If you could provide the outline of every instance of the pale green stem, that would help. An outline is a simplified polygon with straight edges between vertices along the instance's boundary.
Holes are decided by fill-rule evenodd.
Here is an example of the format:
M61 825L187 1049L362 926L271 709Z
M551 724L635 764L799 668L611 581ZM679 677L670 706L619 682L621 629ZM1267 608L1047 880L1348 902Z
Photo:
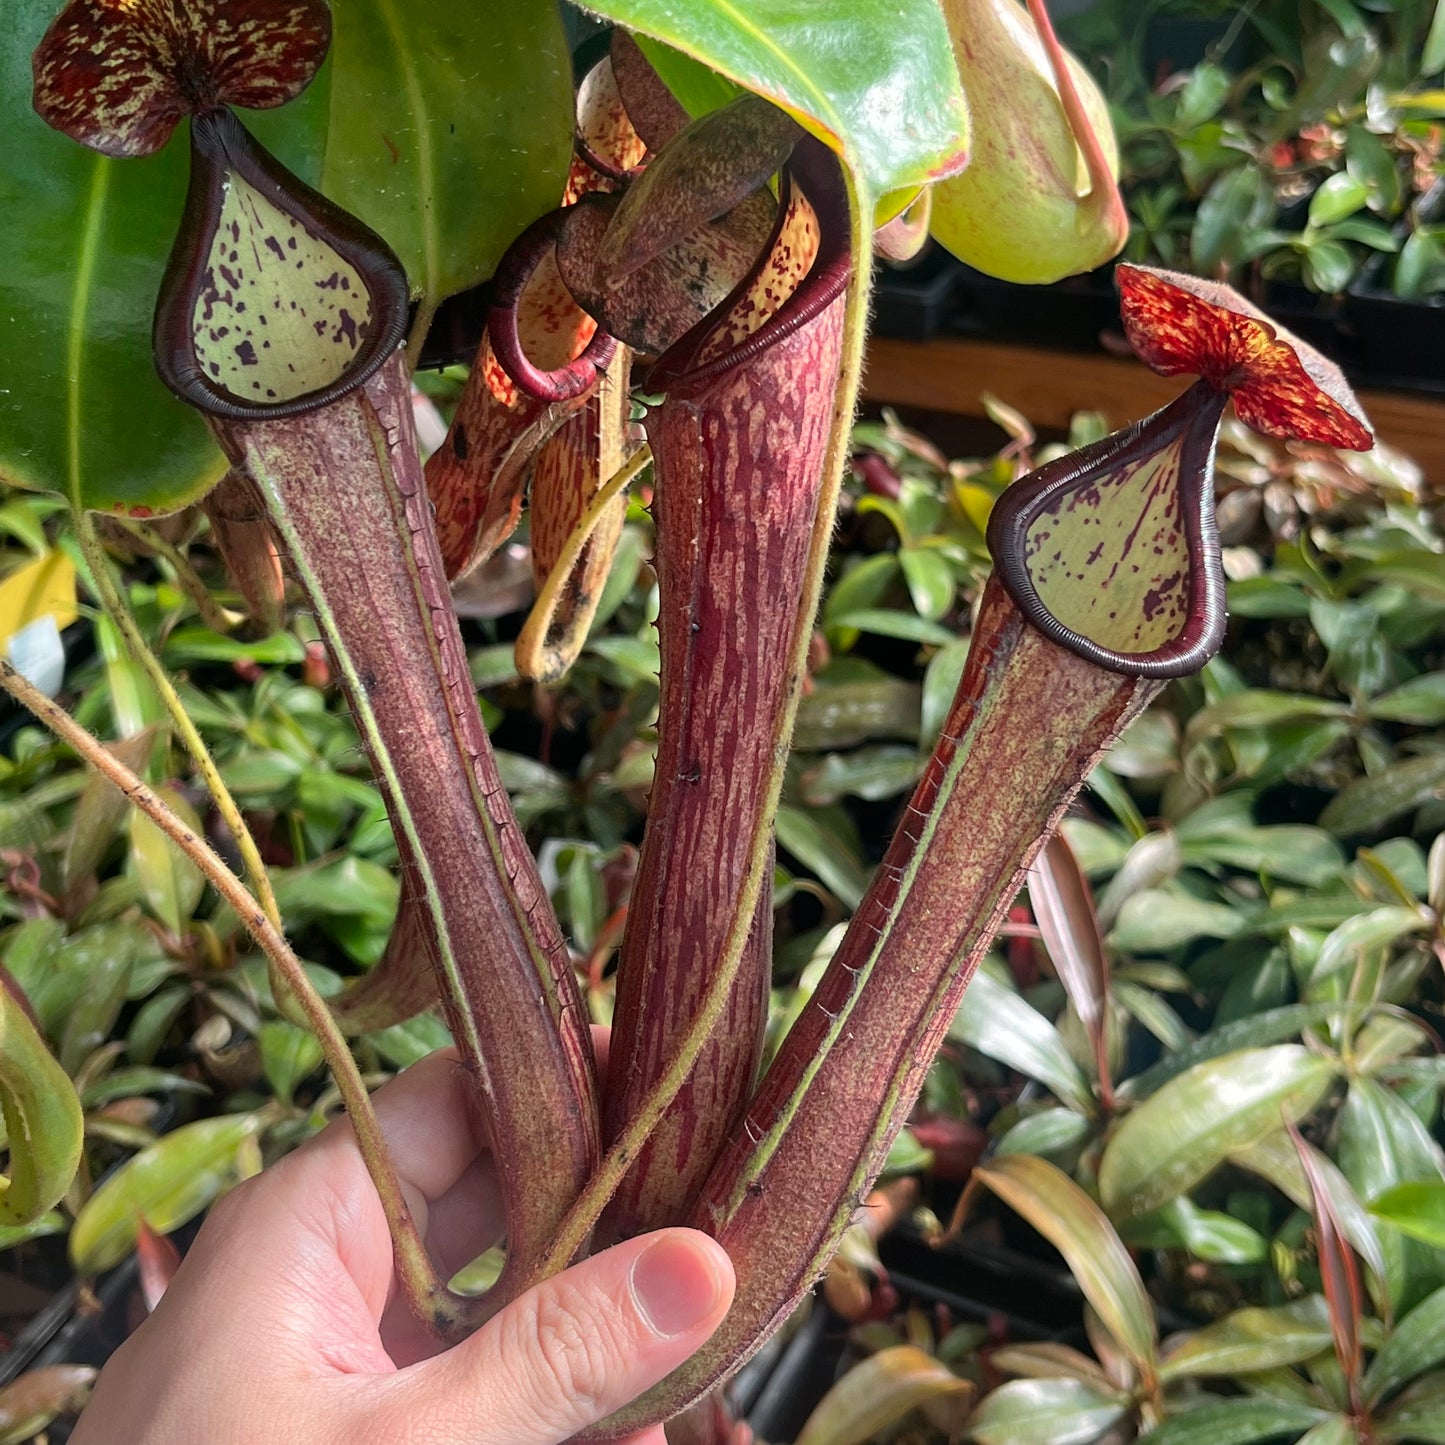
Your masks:
M279 929L271 923L250 892L219 855L149 787L110 753L103 743L36 688L7 661L0 659L0 685L102 776L176 844L230 907L276 971L285 978L318 1041L357 1136L358 1146L384 1209L394 1244L397 1276L417 1317L437 1322L453 1336L462 1329L456 1302L432 1264L408 1206L369 1095L347 1041Z
M217 633L226 634L242 619L240 614L232 613L219 606L211 596L208 588L183 552L142 521L116 514L113 520L168 564L175 573L178 584L197 608L204 624Z
M92 583L105 609L121 632L134 659L142 666L163 702L221 816L234 837L254 891L270 923L279 930L282 926L279 908L260 852L236 802L223 780L211 752L185 708L169 676L145 638L123 592L111 572L110 564L90 515L78 509L74 518L80 545L90 571Z
M693 1070L709 1038L721 1022L752 928L789 748L829 555L839 494L848 456L864 357L871 286L872 198L850 179L852 269L845 301L843 350L817 512L809 548L803 588L790 648L791 685L776 723L771 766L749 851L750 864L716 970L690 1029L669 1066L612 1145L566 1218L540 1272L552 1274L570 1265L630 1167Z

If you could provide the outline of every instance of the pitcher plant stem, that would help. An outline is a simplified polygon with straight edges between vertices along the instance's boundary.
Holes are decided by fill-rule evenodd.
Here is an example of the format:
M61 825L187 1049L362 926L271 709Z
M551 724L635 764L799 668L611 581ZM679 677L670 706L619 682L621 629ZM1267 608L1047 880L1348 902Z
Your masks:
M809 546L804 585L793 633L790 660L792 683L776 723L772 765L765 783L766 800L750 843L750 865L732 925L722 945L721 956L698 1014L664 1075L619 1135L569 1212L543 1262L542 1273L556 1273L573 1261L630 1167L694 1069L711 1034L719 1025L748 941L783 782L784 767L793 730L813 626L821 596L862 373L871 285L871 199L849 174L851 267L845 301L843 356L834 398L821 492Z
M285 937L222 858L162 801L158 794L108 751L104 744L6 661L0 658L0 686L113 785L185 854L228 905L295 997L319 1043L354 1128L362 1156L382 1204L393 1240L398 1278L414 1312L454 1335L463 1327L462 1311L432 1264L408 1206L363 1079L345 1038Z
M269 922L278 932L283 925L271 882L252 834L211 753L161 662L145 639L121 586L117 583L90 514L78 509L73 516L77 535L97 593L107 613L119 629L134 659L141 665L161 699L220 814L235 839L253 891Z

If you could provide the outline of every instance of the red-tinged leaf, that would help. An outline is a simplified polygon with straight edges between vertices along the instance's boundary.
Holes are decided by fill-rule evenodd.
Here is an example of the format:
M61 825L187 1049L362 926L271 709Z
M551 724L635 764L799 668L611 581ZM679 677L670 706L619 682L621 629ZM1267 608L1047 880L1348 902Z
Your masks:
M1264 434L1359 450L1371 449L1374 439L1367 419L1338 367L1225 285L1174 272L1122 263L1116 270L1124 329L1136 353L1154 370L1164 375L1197 374L1217 390L1230 393L1239 419Z
M169 1285L181 1263L180 1251L170 1238L157 1232L141 1217L137 1215L136 1251L140 1284L147 1312L153 1312Z
M1349 1389L1352 1407L1359 1410L1363 1358L1360 1327L1365 1305L1357 1261L1344 1236L1343 1226L1330 1192L1313 1155L1294 1123L1285 1125L1298 1154L1312 1195L1318 1259L1325 1296L1328 1301L1336 1354Z
M49 125L103 154L122 157L147 155L164 147L180 117L230 105L262 110L278 106L298 95L316 73L331 42L331 16L325 0L71 0L47 31L34 55L34 108Z
M1109 998L1109 963L1090 887L1064 835L1055 833L1037 857L1029 879L1029 899L1048 954L1088 1036L1094 1054L1102 1097L1110 1107L1113 1093L1108 1060L1106 1032Z
M1091 890L1072 850L1062 834L1056 834L1045 846L1034 863L1028 886L1030 903L1048 952L1081 1021L1092 1031L1104 1015L1107 1004L1109 977L1108 961Z

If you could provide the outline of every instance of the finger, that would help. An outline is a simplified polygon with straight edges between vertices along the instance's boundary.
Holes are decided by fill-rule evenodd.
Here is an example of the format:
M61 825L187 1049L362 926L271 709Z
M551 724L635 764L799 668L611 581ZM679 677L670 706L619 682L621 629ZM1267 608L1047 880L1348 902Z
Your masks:
M372 1095L372 1103L394 1166L402 1181L430 1202L447 1192L485 1148L477 1130L467 1075L454 1048L439 1050L410 1066ZM342 1116L296 1153L298 1159L319 1156L327 1169L362 1167L351 1122Z
M688 1358L718 1326L732 1301L733 1273L727 1255L716 1242L693 1230L671 1229L625 1242L543 1282L504 1308L475 1335L447 1353L378 1384L398 1416L394 1438L402 1442L446 1438L467 1445L556 1445L621 1408Z

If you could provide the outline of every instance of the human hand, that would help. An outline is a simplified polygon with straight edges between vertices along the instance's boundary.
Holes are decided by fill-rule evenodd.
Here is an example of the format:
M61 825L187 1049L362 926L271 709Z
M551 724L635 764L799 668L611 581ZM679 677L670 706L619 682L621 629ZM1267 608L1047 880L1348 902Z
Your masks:
M470 1339L442 1353L397 1293L387 1226L348 1122L343 1119L217 1204L156 1310L107 1365L70 1441L76 1445L554 1445L610 1414L685 1360L716 1329L731 1302L734 1276L726 1253L705 1235L677 1228L639 1237L588 1259L511 1302ZM491 1159L474 1137L463 1072L449 1053L426 1058L376 1093L374 1104L418 1227L445 1277L498 1241L505 1224ZM660 1426L635 1438L639 1445L664 1445Z

